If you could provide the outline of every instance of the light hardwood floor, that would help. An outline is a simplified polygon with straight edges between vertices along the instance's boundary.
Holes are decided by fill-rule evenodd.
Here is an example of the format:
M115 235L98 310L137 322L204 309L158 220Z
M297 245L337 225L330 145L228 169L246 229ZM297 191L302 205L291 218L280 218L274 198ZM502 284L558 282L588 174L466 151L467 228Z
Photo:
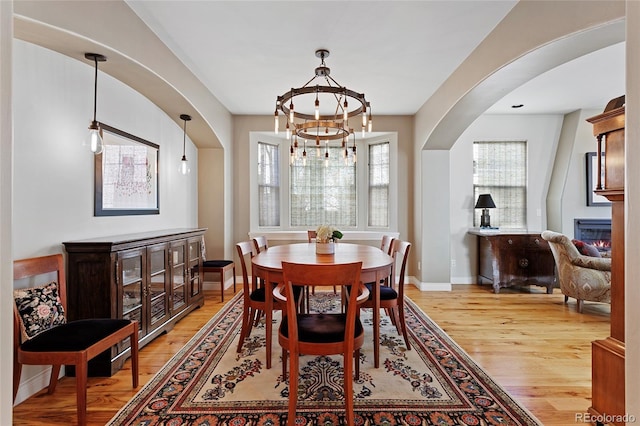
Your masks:
M576 423L576 413L585 413L590 404L591 390L591 341L606 337L609 333L610 305L585 302L584 313L577 314L574 299L565 305L563 296L557 288L553 295L547 295L542 288L503 289L500 294L494 294L489 286L467 285L453 285L453 292L421 292L409 285L406 294L414 301L483 368L517 400L531 412L545 425L567 425ZM144 386L153 376L221 307L219 292L207 291L205 306L195 311L177 324L174 329L143 348L140 353L140 386ZM14 408L13 417L15 425L76 425L75 379L64 377L60 382L54 395L47 395L45 389ZM131 389L130 362L111 378L90 378L88 392L88 414L90 425L103 425L138 391ZM231 299L228 291L225 300Z

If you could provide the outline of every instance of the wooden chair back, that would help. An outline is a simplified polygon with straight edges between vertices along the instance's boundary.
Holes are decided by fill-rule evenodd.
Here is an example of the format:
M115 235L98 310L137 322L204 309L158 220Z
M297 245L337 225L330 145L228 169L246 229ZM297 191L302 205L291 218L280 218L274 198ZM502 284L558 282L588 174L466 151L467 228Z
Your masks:
M254 238L253 237L253 242L256 254L259 253L268 248L268 241L266 236L258 236Z
M253 255L253 245L251 241L244 241L236 244L237 252L240 261L242 272L244 292L244 298L249 297L250 292L252 291L252 287L249 281L249 274L247 264L247 256L249 256L249 262Z
M317 236L317 232L314 230L308 230L307 233L308 237L308 241L309 243L313 242L316 238Z
M395 286L398 292L400 298L402 298L404 293L405 277L408 259L411 246L410 242L399 240L394 240L390 254L394 259L392 278L395 282L396 278L396 271L398 260L400 260L400 270L398 276L398 280Z
M381 250L386 253L390 255L391 255L392 248L393 242L395 239L392 237L388 235L383 235L381 242Z

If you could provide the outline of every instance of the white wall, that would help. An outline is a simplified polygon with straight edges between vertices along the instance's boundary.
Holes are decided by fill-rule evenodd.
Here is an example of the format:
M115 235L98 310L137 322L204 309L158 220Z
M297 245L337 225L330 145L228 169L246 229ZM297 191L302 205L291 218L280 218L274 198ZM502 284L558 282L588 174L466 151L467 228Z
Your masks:
M12 23L13 1L0 1L0 325L0 342L12 342L13 336L13 329L11 325L13 320L12 279L11 228L12 206L11 188L12 182L12 42L13 27ZM3 343L0 347L0 383L4 384L0 388L0 424L9 425L12 421L12 386L8 385L12 380L13 374L12 345Z
M527 220L528 231L540 232L546 228L546 196L563 119L563 116L545 115L483 115L476 120L460 137L452 148L450 156L451 184L450 195L451 253L451 283L468 283L475 282L477 271L477 254L476 237L466 233L473 225L473 208L475 204L473 197L473 156L472 147L474 141L499 140L526 140L528 157Z
M100 72L98 76L98 97L97 120L160 145L159 183L160 199L160 215L105 217L93 217L94 177L94 156L83 143L93 111L93 84L94 68L91 62L80 62L44 48L14 39L13 84L14 146L13 206L13 255L15 259L63 252L63 241L154 230L197 226L197 152L189 140L186 155L190 161L191 175L185 176L178 173L178 165L182 155L183 132L181 128L149 100L122 83ZM22 388L17 401L46 384L40 368L24 368L22 382L30 382Z
M586 206L587 192L586 188L587 182L585 153L597 151L597 141L593 134L593 125L587 122L586 119L602 113L605 105L599 110L588 110L576 111L574 115L577 122L564 126L563 133L567 133L569 137L565 140L561 139L561 144L568 144L570 148L570 154L568 158L562 160L557 157L558 167L566 173L560 200L560 209L561 228L548 228L560 232L570 237L574 237L574 218L611 218L611 206ZM605 201L604 197L599 197Z

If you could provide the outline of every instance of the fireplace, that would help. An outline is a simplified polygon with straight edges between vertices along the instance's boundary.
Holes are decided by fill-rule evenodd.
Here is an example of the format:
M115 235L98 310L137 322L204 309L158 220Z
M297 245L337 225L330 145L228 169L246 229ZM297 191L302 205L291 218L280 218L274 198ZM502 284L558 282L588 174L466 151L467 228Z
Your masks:
M608 254L611 249L611 219L574 219L574 238L595 246L602 254Z

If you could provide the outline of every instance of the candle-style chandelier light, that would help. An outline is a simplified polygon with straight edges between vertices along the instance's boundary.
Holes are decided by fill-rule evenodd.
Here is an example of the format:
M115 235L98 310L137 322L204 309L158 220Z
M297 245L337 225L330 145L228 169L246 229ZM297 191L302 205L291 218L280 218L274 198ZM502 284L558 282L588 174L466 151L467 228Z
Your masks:
M286 136L290 143L291 162L298 158L302 158L305 162L307 141L314 142L316 149L320 150L324 142L325 160L329 158L329 141L341 141L345 159L349 157L348 138L353 135L353 143L351 149L354 161L356 161L355 128L348 121L355 117L361 124L362 135L372 131L372 121L371 106L363 93L358 93L341 85L330 76L330 69L325 65L325 60L329 55L329 51L325 49L319 49L314 53L321 60L321 64L315 70L315 74L306 84L299 88L293 88L282 95L277 97L274 118L274 126L275 134L279 133L279 114L283 114L286 120ZM302 152L300 152L298 139L302 139Z

